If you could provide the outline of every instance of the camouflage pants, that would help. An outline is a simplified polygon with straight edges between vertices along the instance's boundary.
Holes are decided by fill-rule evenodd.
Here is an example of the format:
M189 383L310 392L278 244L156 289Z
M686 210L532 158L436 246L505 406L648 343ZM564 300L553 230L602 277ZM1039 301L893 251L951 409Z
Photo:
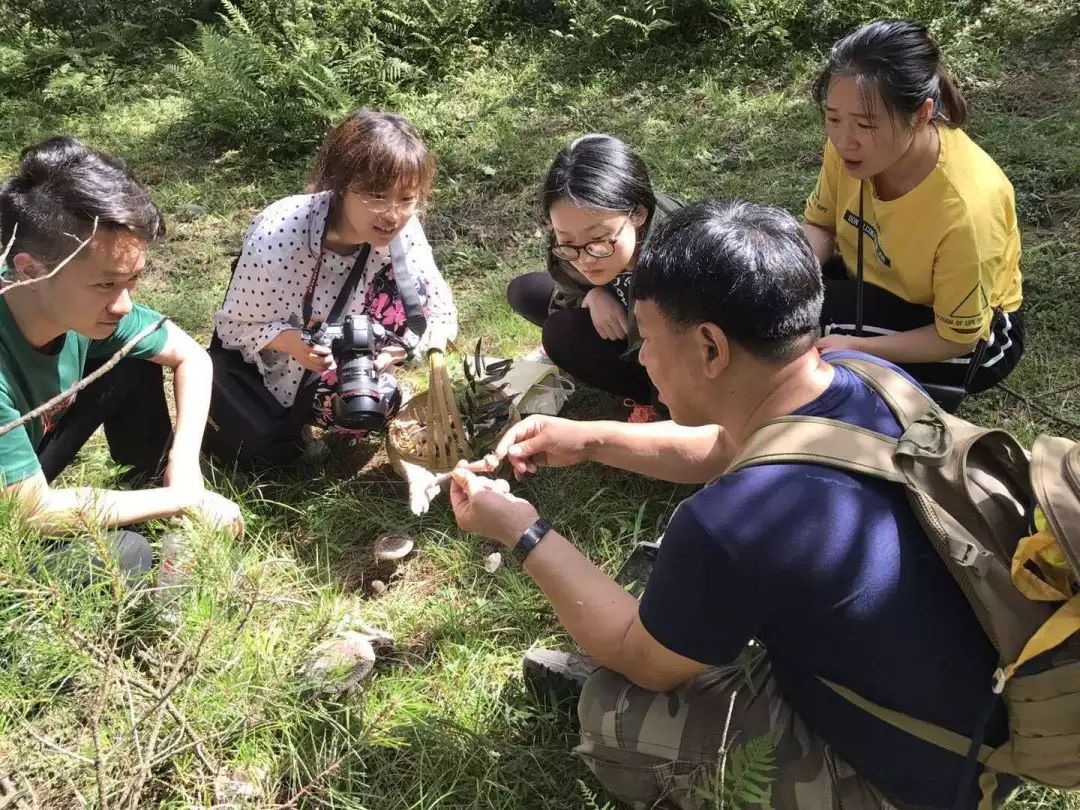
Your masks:
M611 670L599 669L588 679L578 705L582 742L576 749L609 793L636 808L669 807L688 809L723 807L742 810L758 806L778 810L888 810L894 807L881 793L832 752L822 739L813 735L780 695L767 658L761 647L749 647L733 665L711 669L672 692L657 694L637 687ZM720 776L721 751L726 747L723 785Z

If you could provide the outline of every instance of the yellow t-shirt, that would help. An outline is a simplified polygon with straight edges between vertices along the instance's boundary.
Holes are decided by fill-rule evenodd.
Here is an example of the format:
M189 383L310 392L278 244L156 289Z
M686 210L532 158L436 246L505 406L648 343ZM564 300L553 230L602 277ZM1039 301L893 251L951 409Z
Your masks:
M936 168L914 189L893 201L878 200L871 182L864 183L864 279L909 302L933 307L938 334L944 339L963 344L988 337L993 308L1014 312L1022 303L1020 260L1021 250L1013 187L997 164L961 130L939 126L940 152ZM822 169L815 189L808 198L804 216L811 223L835 232L837 245L852 278L856 273L860 181L849 175L833 145L827 141Z

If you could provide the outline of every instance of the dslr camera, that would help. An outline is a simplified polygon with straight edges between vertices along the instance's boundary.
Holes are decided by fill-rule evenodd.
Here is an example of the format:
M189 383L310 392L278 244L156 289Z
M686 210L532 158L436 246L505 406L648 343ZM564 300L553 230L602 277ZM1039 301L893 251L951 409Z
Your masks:
M330 348L337 367L333 413L335 422L342 427L350 429L377 430L385 427L389 417L398 411L402 396L392 375L376 373L374 362L375 356L385 347L397 341L379 324L362 315L350 315L338 324L324 323L311 330L302 330L304 340L311 345L322 345Z

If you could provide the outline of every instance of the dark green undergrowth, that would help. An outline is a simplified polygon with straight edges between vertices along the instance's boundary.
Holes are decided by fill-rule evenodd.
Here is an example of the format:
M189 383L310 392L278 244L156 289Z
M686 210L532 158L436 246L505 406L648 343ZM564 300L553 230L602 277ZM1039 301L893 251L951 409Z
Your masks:
M87 38L77 6L43 2L11 24L0 49L0 165L11 166L23 146L53 134L72 133L131 162L169 218L169 237L154 249L142 297L204 340L228 280L229 261L253 215L270 201L302 189L313 145L335 116L363 103L399 110L416 122L439 157L441 173L424 225L460 304L463 347L482 337L490 352L507 355L535 347L537 330L512 315L502 297L509 278L543 265L537 185L556 148L590 129L615 133L642 151L658 188L685 199L740 196L799 211L817 173L824 134L806 96L810 72L834 35L862 21L865 8L844 0L815 4L784 0L603 4L589 0L518 0L514 2L296 3L201 4L163 34L120 2L105 17L124 30L100 47ZM5 505L0 513L0 772L44 807L109 806L202 807L250 798L252 806L360 808L536 808L603 806L605 799L572 751L574 719L529 698L518 675L521 653L533 645L569 645L542 596L524 575L505 567L489 575L482 560L493 548L458 532L443 502L421 519L408 514L403 486L372 448L340 447L327 467L260 477L207 468L215 487L242 502L249 524L245 539L233 540L190 526L194 577L169 622L149 598L104 575L90 588L76 587L46 564L50 548ZM997 159L1015 184L1023 235L1028 346L1010 384L1027 402L1000 390L969 400L964 415L1030 437L1042 430L1080 437L1080 430L1053 418L1080 421L1080 58L1077 11L1070 3L999 0L961 4L913 0L881 7L881 13L916 15L932 24L971 99L973 136ZM592 558L611 572L636 540L654 538L686 490L589 465L544 473L517 490ZM394 634L364 690L343 698L315 694L299 671L316 642L360 621ZM390 529L414 533L419 549L373 599L371 540ZM68 483L114 484L117 471L96 439L64 477ZM1016 807L1079 810L1076 796L1029 787L1016 800ZM584 391L570 405L571 416L625 415L619 403ZM157 543L165 527L152 524L145 531Z

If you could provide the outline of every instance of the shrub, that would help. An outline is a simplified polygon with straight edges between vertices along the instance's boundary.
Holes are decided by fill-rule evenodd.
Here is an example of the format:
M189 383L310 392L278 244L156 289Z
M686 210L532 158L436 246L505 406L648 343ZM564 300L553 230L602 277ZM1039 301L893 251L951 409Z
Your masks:
M354 102L350 89L377 91L384 86L385 68L375 41L357 42L347 49L342 41L324 37L312 16L312 2L303 0L280 4L249 3L247 13L225 0L220 28L200 23L194 43L180 48L180 79L188 94L192 111L189 122L196 134L209 141L231 146L244 146L270 153L294 153L312 147L331 123L347 114ZM378 92L357 93L366 102Z
M618 53L639 50L659 40L677 40L692 44L721 40L731 54L755 61L776 61L774 46L821 47L875 17L889 16L919 19L938 32L950 32L958 29L984 2L980 0L901 0L871 9L857 0L632 0L615 5L599 0L554 0L555 18L563 20L563 28L554 31L558 35L588 42L609 52Z

